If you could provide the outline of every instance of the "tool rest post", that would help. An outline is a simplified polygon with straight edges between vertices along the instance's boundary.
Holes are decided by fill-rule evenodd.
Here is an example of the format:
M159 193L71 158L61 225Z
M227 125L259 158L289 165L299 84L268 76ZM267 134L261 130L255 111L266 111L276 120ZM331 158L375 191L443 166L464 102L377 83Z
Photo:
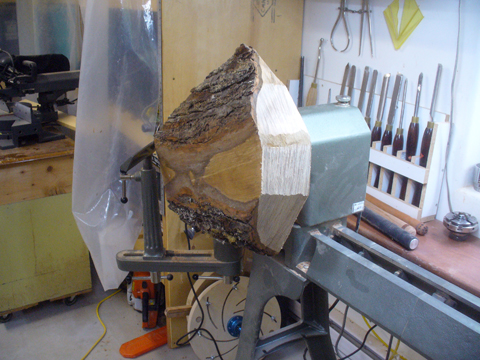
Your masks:
M221 275L226 276L235 276L240 274L241 268L241 261L243 249L240 247L236 247L225 241L214 239L213 243L214 257L219 261L227 263L232 263L232 268L228 272L222 271Z
M157 182L157 176L156 171L153 166L151 156L148 156L144 161L143 167L141 171L142 203L144 218L143 216L144 228L144 259L153 258L163 258L165 254L165 250L163 244L159 206L159 198Z

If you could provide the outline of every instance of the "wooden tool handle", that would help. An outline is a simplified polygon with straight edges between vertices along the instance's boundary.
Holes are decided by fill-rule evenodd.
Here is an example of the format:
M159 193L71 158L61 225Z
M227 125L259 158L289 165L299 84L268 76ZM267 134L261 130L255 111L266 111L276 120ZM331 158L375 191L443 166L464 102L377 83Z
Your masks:
M381 150L383 151L384 146L391 145L392 143L392 125L387 125L384 133L382 138L381 145Z
M367 200L365 204L368 208L374 212L390 221L412 235L416 235L416 231L415 228L404 221L382 209L379 207L371 203Z
M430 149L433 132L433 128L434 124L433 122L428 122L422 139L421 148L420 162L420 166L425 167L427 166L429 151Z
M413 155L414 156L415 156L418 143L419 132L419 128L418 117L413 117L409 127L406 144L406 156L408 161L411 161Z
M403 136L403 129L399 128L398 128L395 136L393 141L392 154L393 156L397 156L398 151L403 150L404 137Z
M372 131L371 138L371 144L375 141L379 141L381 138L381 130L382 122L376 120L375 125Z
M366 196L366 200L370 203L385 211L394 216L414 227L418 235L425 235L428 231L428 227L425 223L411 217L388 205L368 194Z
M371 225L408 250L413 250L417 248L419 242L417 238L381 216L366 207L362 213L362 218Z
M367 224L366 222L361 222L358 231L359 234L375 242L380 244L388 239L387 237ZM347 218L347 227L353 231L355 231L356 225L356 219L355 215L349 215Z

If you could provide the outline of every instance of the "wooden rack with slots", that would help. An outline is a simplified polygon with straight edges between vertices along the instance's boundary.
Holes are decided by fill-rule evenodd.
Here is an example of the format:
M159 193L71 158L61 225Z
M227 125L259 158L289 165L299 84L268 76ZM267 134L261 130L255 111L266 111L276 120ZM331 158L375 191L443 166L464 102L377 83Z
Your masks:
M433 133L430 152L426 168L419 166L420 156L413 156L412 162L406 161L406 150L398 151L396 158L392 153L392 146L385 146L381 152L381 141L374 142L370 150L370 163L367 189L367 193L413 218L424 221L435 219L442 184L445 164L445 151L448 139L449 127L449 116L447 115L444 122L435 123ZM416 185L421 193L419 207L411 205ZM403 181L408 181L405 200L400 199L400 191ZM373 186L378 171L380 171L380 179L378 188ZM391 194L387 193L388 184L393 181ZM421 142L421 132L419 142Z

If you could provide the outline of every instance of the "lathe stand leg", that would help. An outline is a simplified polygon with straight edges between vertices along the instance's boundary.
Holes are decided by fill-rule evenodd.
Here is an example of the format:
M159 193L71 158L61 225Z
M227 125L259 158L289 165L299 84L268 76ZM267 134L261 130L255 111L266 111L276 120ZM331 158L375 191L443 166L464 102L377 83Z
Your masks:
M328 321L328 294L317 286L294 271L286 267L276 259L255 254L249 284L236 360L256 359L273 351L283 344L302 338L306 341L312 360L335 360L329 333ZM265 305L273 296L284 296L294 300L301 299L302 309L302 319L296 323L283 328L267 337L259 340L259 333Z

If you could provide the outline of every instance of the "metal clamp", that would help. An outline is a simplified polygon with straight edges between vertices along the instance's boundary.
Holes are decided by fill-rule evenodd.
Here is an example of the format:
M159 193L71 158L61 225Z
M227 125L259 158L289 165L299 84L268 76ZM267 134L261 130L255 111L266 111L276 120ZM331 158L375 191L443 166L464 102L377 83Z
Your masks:
M141 280L150 281L155 284L160 282L160 280L166 280L170 281L173 280L173 276L174 275L170 274L163 276L158 276L157 273L152 272L151 275L152 276L135 276L130 279L135 280Z

